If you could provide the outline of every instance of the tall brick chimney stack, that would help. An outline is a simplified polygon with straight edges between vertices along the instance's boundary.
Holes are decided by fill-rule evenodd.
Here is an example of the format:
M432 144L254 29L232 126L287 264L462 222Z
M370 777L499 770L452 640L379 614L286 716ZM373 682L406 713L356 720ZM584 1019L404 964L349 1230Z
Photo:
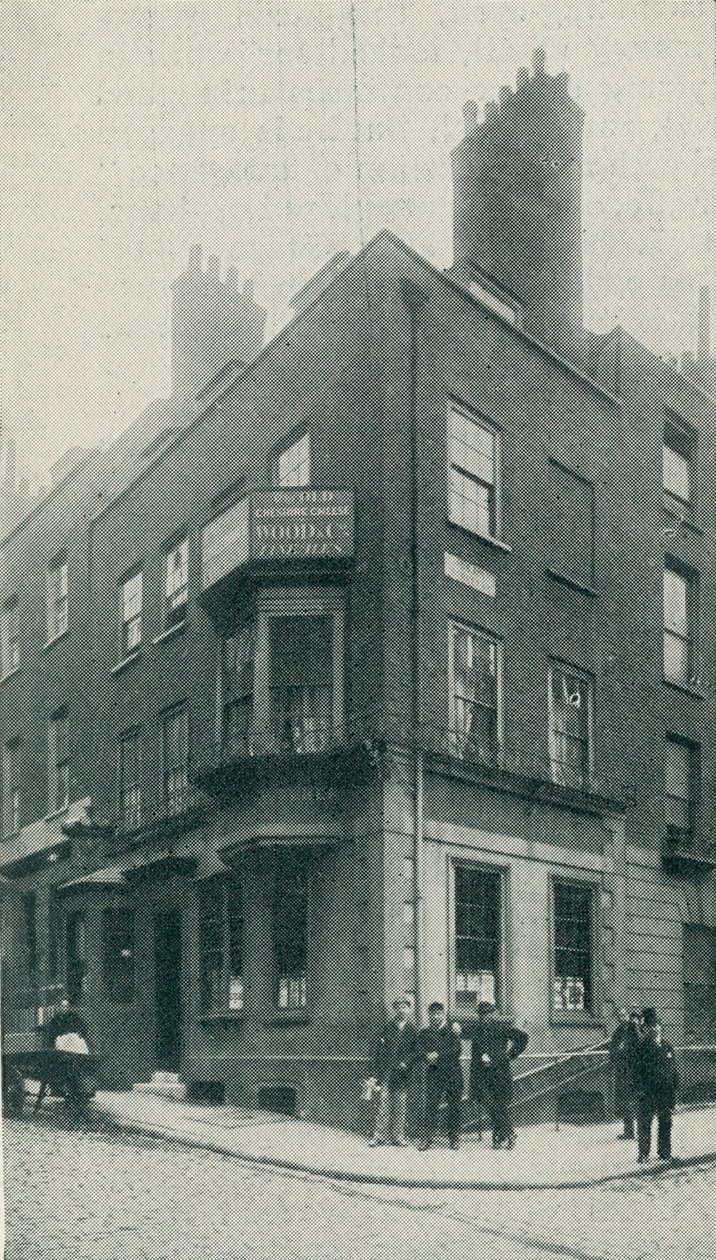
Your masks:
M567 74L547 75L543 50L534 52L532 73L522 67L518 72L516 88L502 87L498 102L488 102L481 125L473 102L465 107L466 136L452 153L454 188L454 273L485 277L521 303L523 328L556 347L568 343L583 325L583 282L581 209L583 112L569 94Z
M198 394L230 360L248 364L262 350L267 312L254 302L250 282L239 291L237 271L230 267L222 283L219 259L213 256L208 259L205 271L202 264L202 248L196 245L191 250L187 270L172 284L172 322L171 393L174 400L192 403Z

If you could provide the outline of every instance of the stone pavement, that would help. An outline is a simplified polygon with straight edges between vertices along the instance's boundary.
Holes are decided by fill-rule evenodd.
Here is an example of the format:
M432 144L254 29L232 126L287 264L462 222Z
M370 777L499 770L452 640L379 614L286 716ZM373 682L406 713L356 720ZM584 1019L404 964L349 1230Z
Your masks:
M451 1151L444 1142L426 1152L390 1147L369 1148L366 1140L355 1134L269 1113L224 1106L200 1105L131 1093L102 1092L97 1095L91 1107L126 1131L160 1136L260 1165L369 1184L442 1189L566 1189L593 1186L616 1178L649 1176L666 1166L654 1158L646 1165L637 1165L635 1143L617 1140L619 1124L583 1125L541 1125L520 1130L515 1150L492 1151L489 1134L479 1140L476 1134L465 1134L459 1150ZM716 1103L680 1109L675 1114L673 1140L674 1161L686 1165L716 1160Z

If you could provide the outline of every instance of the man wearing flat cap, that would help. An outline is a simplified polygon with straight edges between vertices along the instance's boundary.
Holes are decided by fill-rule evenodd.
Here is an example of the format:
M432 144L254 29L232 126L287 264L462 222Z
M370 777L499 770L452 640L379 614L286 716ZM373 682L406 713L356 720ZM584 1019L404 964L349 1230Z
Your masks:
M488 1110L491 1122L493 1148L514 1148L516 1136L509 1113L513 1095L512 1060L525 1050L529 1035L497 1016L496 1008L492 1003L483 1001L478 1004L478 1020L472 1036L471 1095Z

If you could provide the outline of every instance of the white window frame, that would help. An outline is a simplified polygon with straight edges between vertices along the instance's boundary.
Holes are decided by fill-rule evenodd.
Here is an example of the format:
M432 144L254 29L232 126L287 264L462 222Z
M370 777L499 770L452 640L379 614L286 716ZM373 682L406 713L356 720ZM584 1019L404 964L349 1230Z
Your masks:
M288 444L279 449L271 458L271 483L274 488L300 488L310 485L311 465L311 449L310 432L306 430L293 437Z
M181 703L164 712L162 716L162 808L168 816L175 817L185 813L188 806L189 782L189 772L191 752L191 734L189 714L189 706L185 703ZM184 765L169 766L167 753L169 742L169 722L181 716L184 718L186 733L186 757Z
M696 841L700 807L700 764L701 750L699 745L667 731L664 743L664 786L665 820L667 836L676 832L682 833L672 838L686 847L692 846ZM684 749L687 754L688 795L679 797L674 793L667 792L668 780L666 760L669 747L678 747ZM685 807L688 817L688 827L681 828L669 822L669 812L667 806L668 800L681 802Z
M559 660L550 661L548 672L548 749L551 779L555 783L563 786L582 787L586 780L592 779L594 774L594 677L584 669ZM571 776L567 765L559 758L555 728L554 688L556 675L562 675L563 685L567 675L573 676L581 684L586 686L587 706L586 762L577 776ZM573 707L577 708L581 706L581 692L577 692L580 702Z
M199 1002L202 1018L229 1013L235 1016L243 1013L246 999L246 960L245 915L246 894L244 881L232 873L225 876L217 876L203 884L199 891ZM208 921L205 913L210 897L220 914L220 945L221 957L220 984L221 992L218 1001L210 1001L205 989L206 959L216 950L207 949L206 925ZM232 968L232 924L239 924L239 937L241 948L241 972L234 972ZM241 913L232 917L232 894L237 898ZM215 967L215 974L219 975L219 969Z
M601 936L599 913L598 885L595 881L574 876L569 872L553 872L549 876L549 1001L550 1021L553 1025L566 1024L598 1024L600 1020L601 1002L601 991L599 965L599 944ZM575 889L588 895L590 910L589 959L589 976L590 998L589 1005L582 1009L558 1008L555 997L557 971L556 960L557 944L556 921L556 891L558 886Z
M663 674L665 682L688 687L695 684L697 680L696 666L699 581L699 575L691 571L684 570L667 556L665 561L663 580ZM669 578L674 579L683 586L685 619L683 626L673 618L670 622L667 604L667 585ZM667 642L679 642L685 654L685 667L680 671L671 671L667 669Z
M20 666L20 633L19 602L16 597L7 601L0 612L0 677L4 678L15 672Z
M121 627L120 660L129 657L138 651L142 643L143 591L143 571L139 569L121 581L119 592Z
M47 611L47 641L48 645L61 637L67 632L69 623L68 600L68 564L65 558L50 565L47 571L46 603Z
M448 622L448 710L449 716L450 750L458 756L466 756L469 761L466 750L471 737L458 731L456 713L455 645L454 640L456 632L464 633L486 641L494 647L496 655L496 740L494 750L486 750L497 759L500 755L504 746L504 643L497 635L478 626L452 619Z
M477 1000L495 1000L496 1005L504 1005L506 1000L508 941L508 931L509 867L492 865L477 861L459 854L448 855L448 921L449 926L447 955L448 961L448 1008L457 1015L462 1013L466 1018L476 1012L476 1002L474 1010L463 1003L458 1006L456 982L457 972L457 921L456 870L461 869L471 869L488 876L497 878L499 884L498 903L498 921L497 962L495 976L495 998L490 998L486 989Z
M689 508L693 507L695 495L695 484L697 440L697 433L686 426L667 418L664 425L662 486L666 496Z
M448 514L450 521L473 534L494 541L499 541L501 537L501 432L484 417L451 400L449 405L447 427L448 477ZM453 492L453 472L477 487L485 488L492 499L493 528L482 529L466 521L464 513L456 508L457 497ZM478 448L459 442L453 433L453 417L472 426L490 438L492 445L491 463L492 467L491 480L485 477L477 467ZM469 451L475 451L475 457L470 457Z
M137 727L124 732L119 736L117 748L118 801L120 825L128 831L141 825L142 817L142 739L141 728ZM125 772L127 761L124 750L131 741L136 741L136 756L137 772L136 783L127 791L125 784Z
M167 628L180 624L185 618L188 601L189 563L189 538L186 534L166 549L164 555L164 623Z

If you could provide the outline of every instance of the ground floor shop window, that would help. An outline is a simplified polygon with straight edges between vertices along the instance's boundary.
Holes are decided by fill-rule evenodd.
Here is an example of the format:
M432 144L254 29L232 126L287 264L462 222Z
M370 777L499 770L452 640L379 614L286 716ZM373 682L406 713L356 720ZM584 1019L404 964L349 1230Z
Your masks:
M696 1041L712 1042L716 1036L716 928L698 925L683 925L684 1026L684 1035Z
M67 995L70 1003L78 1003L87 992L87 953L86 920L83 912L78 912L73 914L68 918L66 926L66 973Z
M463 1010L475 1010L480 1001L499 1002L500 925L501 921L501 878L499 874L468 866L455 866L454 871L454 986L456 1008Z
M555 882L553 892L553 1009L557 1012L588 1012L592 1010L593 924L593 893L591 888Z
M279 1009L302 1009L307 1003L308 892L308 855L298 849L280 855L277 861L274 906L273 939L276 1000Z
M204 889L201 895L200 911L201 933L200 990L201 1008L204 1013L223 1010L242 1011L244 1004L243 962L243 902L241 885L237 879L229 881L217 881Z
M134 910L124 907L113 907L105 909L103 916L103 970L105 994L110 1001L124 1004L132 1002L134 995Z

